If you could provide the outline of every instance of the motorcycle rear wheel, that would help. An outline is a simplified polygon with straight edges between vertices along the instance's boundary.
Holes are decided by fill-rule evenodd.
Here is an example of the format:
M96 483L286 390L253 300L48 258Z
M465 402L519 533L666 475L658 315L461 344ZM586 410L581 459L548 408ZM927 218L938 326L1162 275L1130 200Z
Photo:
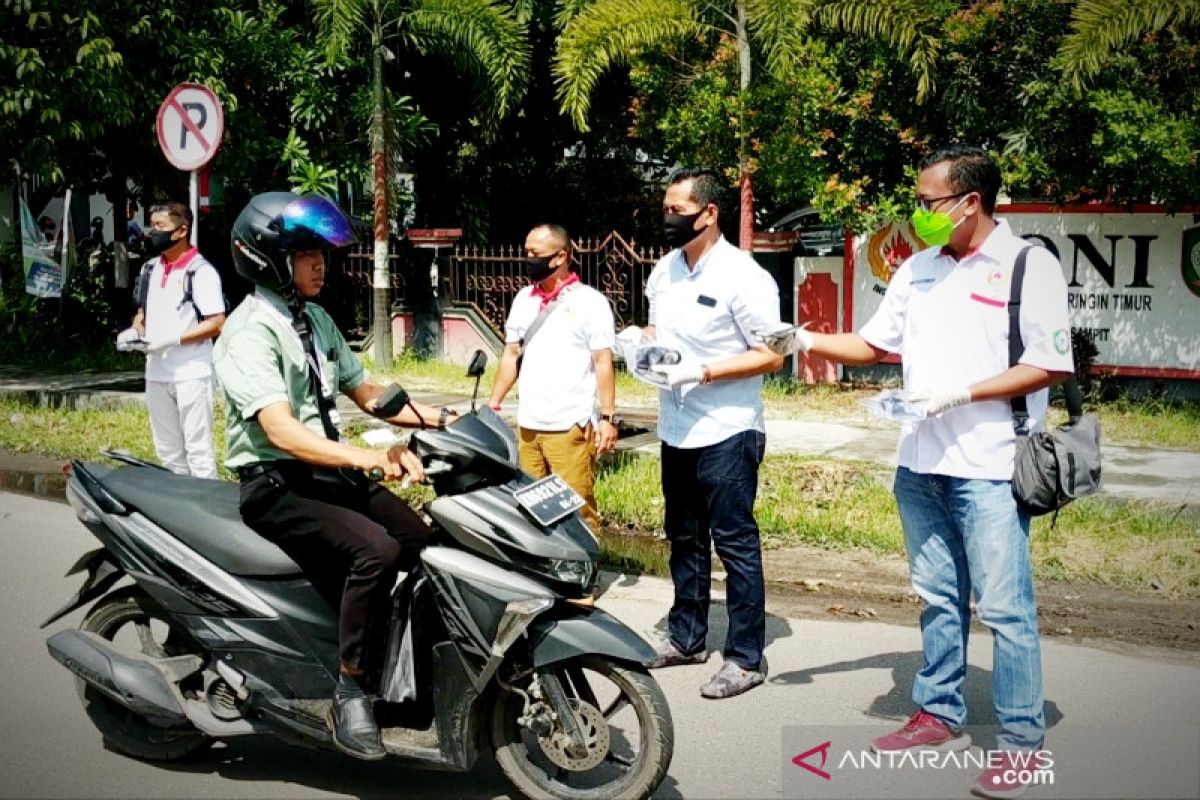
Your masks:
M174 761L183 759L210 746L214 740L194 729L161 728L118 703L77 677L76 684L85 711L102 736L105 745L112 750L140 759L156 761ZM146 655L159 657L187 652L163 619L147 614L139 600L147 597L137 588L115 591L94 606L81 624L81 630L95 634L113 643L119 651L131 656Z
M508 691L499 692L491 714L491 739L497 764L514 786L526 797L568 800L642 800L653 794L665 776L673 755L674 735L670 711L661 688L644 668L587 655L562 663L556 670L573 703L590 704L588 718L594 721L604 718L609 730L586 738L601 742L607 751L597 766L576 771L559 766L565 758L560 754L546 755L552 744L518 724L524 705L521 695ZM636 747L629 739L636 733Z

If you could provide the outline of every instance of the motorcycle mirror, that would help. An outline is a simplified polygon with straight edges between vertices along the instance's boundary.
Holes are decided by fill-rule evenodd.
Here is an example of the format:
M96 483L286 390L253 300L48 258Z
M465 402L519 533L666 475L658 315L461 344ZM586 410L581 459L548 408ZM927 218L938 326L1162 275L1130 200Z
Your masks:
M390 384L378 400L373 412L376 417L387 418L397 415L409 403L409 397L406 391L399 384Z
M487 362L487 354L481 349L477 349L474 353L467 369L467 376L478 378L483 375Z
M475 377L475 384L472 397L471 410L473 413L476 409L476 403L479 389L480 381L487 363L487 354L481 349L477 349L474 353L467 369L467 377Z

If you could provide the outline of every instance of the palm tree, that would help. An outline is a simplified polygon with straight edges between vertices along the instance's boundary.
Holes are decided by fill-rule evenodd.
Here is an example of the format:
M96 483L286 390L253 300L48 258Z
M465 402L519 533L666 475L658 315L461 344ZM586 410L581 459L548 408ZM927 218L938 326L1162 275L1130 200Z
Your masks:
M815 25L855 35L880 39L908 59L918 78L917 102L923 102L933 90L933 74L939 48L936 24L942 15L920 0L707 0L563 0L558 18L561 29L554 68L560 106L580 130L586 130L591 94L601 75L611 67L627 63L640 51L715 34L731 35L738 45L739 93L745 95L755 79L754 64L764 62L770 76L786 76L805 39L805 31ZM753 236L753 191L750 166L749 125L745 117L746 103L741 103L743 117L738 121L741 210L739 238L742 249L751 249Z
M528 75L529 53L524 15L500 0L313 0L318 29L325 41L327 54L331 61L347 53L364 36L372 59L374 100L369 126L374 185L373 357L379 366L390 364L392 355L388 302L389 173L399 159L399 152L389 152L389 140L397 127L389 112L398 106L384 87L383 64L396 58L387 43L397 39L422 52L434 51L449 57L460 69L480 73L489 85L490 111L494 119L504 116L520 98Z
M1079 0L1072 10L1071 31L1064 39L1057 54L1057 59L1065 77L1070 81L1077 95L1081 94L1087 81L1099 74L1109 54L1149 33L1154 33L1175 25L1200 25L1200 3L1195 0Z

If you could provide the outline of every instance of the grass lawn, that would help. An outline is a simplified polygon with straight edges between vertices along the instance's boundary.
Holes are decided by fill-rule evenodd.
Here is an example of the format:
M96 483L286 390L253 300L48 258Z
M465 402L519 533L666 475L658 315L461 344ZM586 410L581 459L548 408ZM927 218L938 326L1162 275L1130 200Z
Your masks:
M1200 513L1151 504L1088 497L1063 510L1053 531L1048 516L1034 520L1032 539L1036 575L1043 578L1078 580L1130 589L1158 588L1167 597L1200 597ZM904 546L887 468L874 463L787 456L767 456L761 474L757 514L767 550L801 544L883 553L903 553ZM145 409L78 411L39 408L0 398L0 450L68 458L98 459L101 448L124 449L142 458L155 459ZM597 498L608 529L602 541L607 563L632 571L665 573L667 552L662 539L650 534L661 531L662 505L658 459L651 456L630 455L602 465L597 479ZM412 503L431 499L428 487L414 487L403 494ZM223 439L223 417L217 409L218 436Z
M1103 441L1123 445L1200 450L1200 402L1170 402L1159 399L1139 400L1120 397L1114 400L1087 403L1086 409L1101 416ZM811 385L770 379L764 384L763 394L767 417L772 418L806 420L872 425L860 402L880 391L878 386L844 384L832 385ZM468 392L473 384L465 378L461 367L436 361L424 361L404 354L396 360L393 367L377 376L386 381L394 380L407 388L444 392ZM657 390L622 371L617 374L618 408L657 408ZM493 383L497 364L493 358L481 383L481 395L485 396ZM1057 425L1067 418L1060 400L1050 411L1050 422ZM514 402L517 396L514 391L507 401Z
M1034 519L1030 537L1036 576L1043 579L1077 580L1134 590L1155 590L1171 597L1200 598L1200 512L1166 505L1094 497L1082 499L1062 510L1053 529L1050 515ZM756 513L769 561L771 549L801 544L895 554L904 554L903 534L890 485L891 471L873 463L780 455L767 457L762 465ZM597 478L597 501L610 528L661 532L662 516L659 463L655 457L630 457L604 467ZM611 561L618 563L641 561L649 571L666 574L666 548L660 540L645 536L615 536L610 533L603 541Z

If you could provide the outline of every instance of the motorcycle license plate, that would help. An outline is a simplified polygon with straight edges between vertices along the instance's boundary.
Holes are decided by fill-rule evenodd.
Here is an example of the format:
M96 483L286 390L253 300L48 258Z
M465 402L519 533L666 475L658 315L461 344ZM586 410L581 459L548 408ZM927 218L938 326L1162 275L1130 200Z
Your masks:
M550 526L584 506L585 500L560 477L552 474L531 484L513 491L514 497L538 523L544 526Z

